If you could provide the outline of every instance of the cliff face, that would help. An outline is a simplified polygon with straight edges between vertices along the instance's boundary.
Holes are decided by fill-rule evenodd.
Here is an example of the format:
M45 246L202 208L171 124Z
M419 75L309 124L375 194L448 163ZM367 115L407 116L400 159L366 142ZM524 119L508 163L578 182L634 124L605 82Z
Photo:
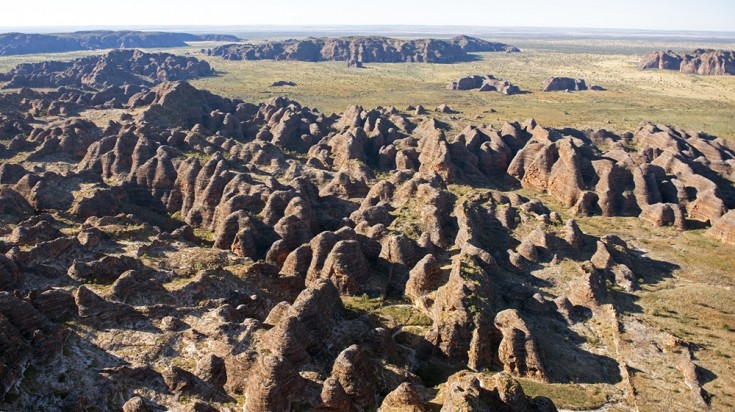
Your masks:
M669 70L678 70L683 73L706 75L731 75L735 74L735 51L706 49L698 49L690 53L682 54L678 54L671 51L659 51L646 54L642 59L639 65L640 70L654 69Z
M470 61L474 59L468 52L518 51L518 49L502 43L494 43L466 36L461 36L448 40L428 39L404 40L380 37L311 38L302 40L291 40L280 42L270 42L259 44L234 44L217 47L207 51L208 55L219 56L229 60L276 60L319 61L348 61L384 63L409 62L438 63L450 63L464 61Z
M240 40L235 36L210 34L196 35L184 33L147 32L129 31L81 31L72 33L42 34L8 33L0 34L0 55L17 55L43 53L66 52L71 51L122 48L141 48L180 47L185 46L187 41L223 41L232 42Z

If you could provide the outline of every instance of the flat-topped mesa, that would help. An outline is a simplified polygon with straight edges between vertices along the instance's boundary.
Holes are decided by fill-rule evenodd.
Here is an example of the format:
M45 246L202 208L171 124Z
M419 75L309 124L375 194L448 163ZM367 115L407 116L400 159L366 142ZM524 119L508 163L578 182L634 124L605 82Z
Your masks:
M665 70L677 70L683 73L706 75L735 75L735 51L731 50L709 49L697 49L690 53L679 54L672 51L657 51L649 53L643 56L638 66L640 70L656 69Z
M478 52L518 51L518 49L502 43L495 43L466 36L461 36L450 40L428 39L405 40L374 36L365 37L355 36L336 38L309 38L301 40L274 41L256 44L233 44L221 46L206 50L209 56L220 56L229 60L289 60L314 62L323 61L342 61L360 63L394 63L403 62L450 63L475 60L475 57L467 53Z
M478 76L480 75L474 75L460 78L456 81L450 83L446 88L450 90L465 90L478 89L483 92L488 91L495 91L507 95L519 94L521 91L519 87L507 81L497 78L492 75Z
M134 85L150 85L166 81L190 80L214 75L214 72L208 63L192 57L179 56L167 53L148 53L138 50L114 50L102 55L85 57L66 62L53 61L37 63L24 63L0 76L9 81L3 88L18 88L27 87L38 88L61 87L86 87L97 89L109 86Z
M127 48L155 48L182 47L186 46L186 42L199 41L211 41L234 42L239 40L236 36L217 34L204 34L198 35L183 33L149 32L133 31L82 31L70 33L39 34L11 33L0 34L0 55L4 56L43 53L53 53L86 50Z

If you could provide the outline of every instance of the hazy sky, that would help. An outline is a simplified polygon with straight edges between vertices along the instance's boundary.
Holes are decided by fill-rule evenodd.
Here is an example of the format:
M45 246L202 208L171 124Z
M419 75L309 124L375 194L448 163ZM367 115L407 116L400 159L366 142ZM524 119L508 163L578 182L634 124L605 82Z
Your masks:
M502 0L410 0L218 0L107 0L4 0L0 17L0 29L39 26L109 26L224 25L366 25L370 24L395 25L448 25L570 27L689 30L735 31L735 0Z

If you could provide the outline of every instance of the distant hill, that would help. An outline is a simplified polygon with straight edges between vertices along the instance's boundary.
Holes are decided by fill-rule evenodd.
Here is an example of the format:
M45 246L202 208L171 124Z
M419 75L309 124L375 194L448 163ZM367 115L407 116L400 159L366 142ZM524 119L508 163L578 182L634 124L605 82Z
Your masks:
M426 39L406 40L375 36L352 36L336 38L309 38L301 40L274 41L256 44L230 44L207 50L209 55L222 57L229 60L272 60L321 61L333 61L389 63L405 62L448 63L475 60L470 52L518 52L518 48L502 43L491 42L467 36L459 36L449 40L435 39Z
M150 32L130 31L81 31L70 33L42 34L8 33L0 34L0 55L16 55L102 49L121 48L141 48L180 47L185 46L188 41L216 41L235 42L241 40L235 36L228 35L210 34L197 35L184 33Z

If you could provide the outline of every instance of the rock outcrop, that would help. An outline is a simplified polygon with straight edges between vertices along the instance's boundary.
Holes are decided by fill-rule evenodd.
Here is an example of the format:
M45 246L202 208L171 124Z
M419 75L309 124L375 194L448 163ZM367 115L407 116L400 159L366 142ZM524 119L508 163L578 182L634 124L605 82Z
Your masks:
M735 74L735 51L708 49L697 49L690 53L679 54L671 51L659 51L649 53L643 56L638 67L641 70L653 69L668 70L676 70L684 73L706 75L731 75Z
M479 76L478 74L473 76L463 77L449 84L447 88L451 90L465 90L478 89L483 92L490 91L495 91L502 94L510 95L522 93L519 87L501 79L496 78L492 75Z
M518 312L512 309L508 309L497 314L494 322L495 326L501 333L503 337L498 350L498 356L505 372L515 376L529 378L541 381L547 380L541 355L538 347L527 325Z
M316 62L321 61L340 61L366 63L394 63L403 62L450 63L473 60L471 52L508 51L519 51L513 47L500 43L493 43L466 36L462 36L449 41L434 39L404 40L380 37L311 38L300 40L275 41L256 44L236 44L221 46L207 50L208 55L222 57L229 60L292 60Z
M441 411L459 411L463 412L476 411L492 411L496 410L552 412L557 410L548 398L540 397L529 399L524 393L520 384L508 375L503 373L492 375L475 373L460 372L449 377L445 402Z
M683 59L677 54L671 51L659 52L658 51L649 53L643 56L638 66L639 70L655 69L666 70L679 70Z
M735 245L735 211L731 210L720 218L714 221L711 228L706 232L707 236L732 245Z
M550 77L545 80L543 90L544 92L559 91L582 91L587 90L587 86L584 80L580 79L576 79L565 77Z

